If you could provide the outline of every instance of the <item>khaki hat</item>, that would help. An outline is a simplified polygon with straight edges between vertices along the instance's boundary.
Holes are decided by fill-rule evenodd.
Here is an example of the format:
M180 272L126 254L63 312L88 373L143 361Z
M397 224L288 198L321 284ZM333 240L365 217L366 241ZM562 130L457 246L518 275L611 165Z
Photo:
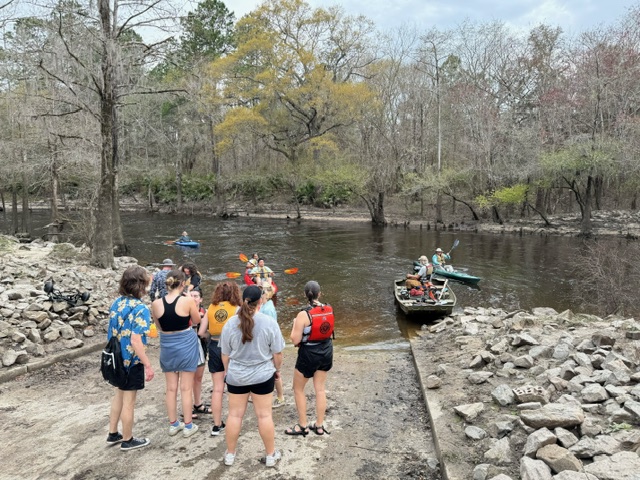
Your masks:
M442 253L443 251L442 249L438 247L436 250L437 253Z

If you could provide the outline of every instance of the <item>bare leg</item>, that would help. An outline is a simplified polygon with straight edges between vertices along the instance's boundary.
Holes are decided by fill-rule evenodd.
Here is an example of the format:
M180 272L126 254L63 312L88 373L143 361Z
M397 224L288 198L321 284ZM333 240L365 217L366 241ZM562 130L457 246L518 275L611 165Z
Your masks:
M244 415L247 407L248 399L249 394L228 394L229 406L229 412L225 432L226 432L225 436L227 445L227 451L230 453L235 453Z
M111 405L109 421L109 433L114 433L118 432L118 424L121 416L123 405L123 391L119 389L114 387L114 397L112 398Z
M313 383L316 396L316 426L324 426L324 418L326 410L326 394L325 385L327 377L327 371L317 371L315 373L313 379Z
M279 378L275 380L275 386L277 397L278 399L283 400L284 400L283 382L281 378Z
M222 405L224 385L224 372L217 372L211 374L213 386L212 396L211 403L212 415L214 424L219 426L222 422Z
M203 405L202 396L202 384L204 373L205 366L203 365L198 367L195 373L194 381L193 386L193 401L194 405Z
M178 418L177 413L177 393L179 377L178 373L174 372L165 372L166 386L166 390L165 399L168 416L171 423L175 422Z
M122 425L123 430L122 433L124 440L130 440L133 436L132 431L134 420L134 408L136 399L137 391L123 391L123 405L121 413L121 417Z
M308 380L308 379L304 377L302 373L295 368L294 373L293 386L295 402L298 414L298 418L300 426L307 427L306 397L304 391L305 386Z
M275 430L272 415L272 404L273 396L271 392L270 394L260 395L253 394L253 400L254 408L258 422L259 433L265 447L266 455L272 455L275 451Z
M187 425L192 422L192 417L193 405L192 394L195 376L195 372L180 372L180 385L181 399L184 421Z

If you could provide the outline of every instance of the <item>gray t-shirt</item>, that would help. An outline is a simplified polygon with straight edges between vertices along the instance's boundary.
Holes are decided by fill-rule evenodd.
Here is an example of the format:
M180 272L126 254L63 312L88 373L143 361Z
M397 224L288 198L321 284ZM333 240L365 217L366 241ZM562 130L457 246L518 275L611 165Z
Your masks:
M275 369L273 362L273 354L280 353L284 348L285 342L278 324L272 318L257 311L254 315L253 341L242 344L242 335L239 325L240 321L237 315L230 318L224 326L222 330L219 344L222 354L229 356L229 363L226 380L230 385L241 386L253 385L265 382L273 376Z

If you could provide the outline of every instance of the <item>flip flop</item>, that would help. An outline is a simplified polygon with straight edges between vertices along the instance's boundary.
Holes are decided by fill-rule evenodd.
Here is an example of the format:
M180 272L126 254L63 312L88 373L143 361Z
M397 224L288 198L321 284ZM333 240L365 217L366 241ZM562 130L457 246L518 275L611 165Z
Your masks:
M328 436L330 433L326 428L321 425L322 426L316 426L315 422L312 426L309 426L309 429L315 433L317 435L323 435L326 433Z
M293 436L304 436L308 435L309 431L308 427L304 425L304 427L297 423L293 427L287 428L284 432L285 434ZM295 428L297 427L298 429Z

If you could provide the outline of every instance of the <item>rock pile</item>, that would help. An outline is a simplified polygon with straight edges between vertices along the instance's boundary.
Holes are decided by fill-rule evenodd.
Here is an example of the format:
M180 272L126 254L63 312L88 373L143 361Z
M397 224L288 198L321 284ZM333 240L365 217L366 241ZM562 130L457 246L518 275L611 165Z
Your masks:
M590 315L579 315L568 311L558 314L554 309L538 308L529 313L521 311L510 314L498 309L466 308L464 313L431 326L418 345L434 358L433 371L426 371L433 389L426 392L440 402L449 422L452 439L447 439L468 462L468 471L461 477L476 480L585 480L640 480L640 340L640 324L633 319L610 317L603 319Z
M80 348L95 335L100 333L94 341L103 343L108 321L108 309L117 292L117 282L122 272L127 266L137 263L135 259L128 257L116 258L116 271L93 268L88 265L88 252L68 244L56 244L40 242L22 245L10 237L0 237L0 368L6 368L18 364L27 364L40 357L63 350ZM47 279L54 279L56 290L64 294L88 291L90 295L89 301L74 304L48 295L43 289Z

